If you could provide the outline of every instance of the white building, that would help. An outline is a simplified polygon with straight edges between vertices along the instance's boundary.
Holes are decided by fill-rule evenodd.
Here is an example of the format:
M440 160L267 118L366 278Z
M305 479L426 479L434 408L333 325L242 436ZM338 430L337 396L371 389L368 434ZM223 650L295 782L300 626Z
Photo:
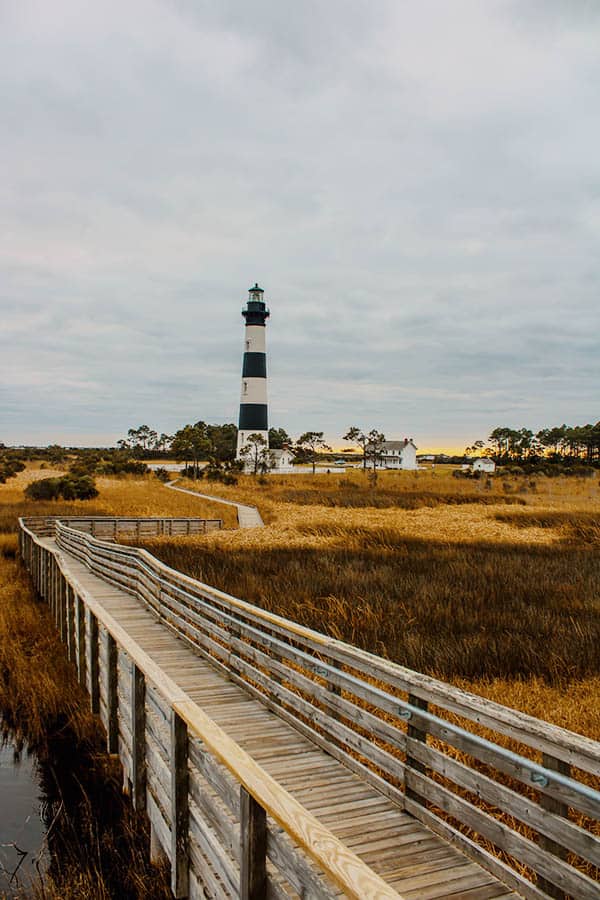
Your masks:
M387 441L382 444L382 455L378 467L388 469L418 470L418 466L416 455L417 448L412 439L413 438L396 441Z
M278 473L293 472L293 455L288 446L281 449L269 450L269 470L274 473Z
M475 472L494 473L496 468L495 462L491 459L487 457L479 457L472 462L471 467L471 471Z

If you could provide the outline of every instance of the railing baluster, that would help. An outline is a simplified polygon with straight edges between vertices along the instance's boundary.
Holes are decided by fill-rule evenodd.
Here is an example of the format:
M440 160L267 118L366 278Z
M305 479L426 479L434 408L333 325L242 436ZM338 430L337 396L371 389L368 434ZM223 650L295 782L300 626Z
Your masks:
M90 673L90 699L91 709L93 713L98 714L100 710L99 664L99 636L98 621L95 615L88 608L89 623L88 634L90 663L89 667Z
M143 811L146 807L146 783L145 714L145 676L135 663L132 663L131 708L132 754L132 784L134 808L138 811Z
M557 815L568 818L568 805L545 794L540 794L539 804L542 808ZM542 757L542 765L547 769L566 775L570 775L570 765L545 753ZM540 834L540 846L553 855L561 859L567 859L568 854L566 849L546 836ZM564 900L566 894L562 889L553 884L545 878L541 877L538 880L538 887L555 900Z
M409 719L407 737L416 740L426 743L427 739L427 732L411 724ZM426 768L423 763L413 758L407 753L406 761L407 775L408 775L410 768L422 774L425 774ZM408 699L409 705L426 711L428 707L428 702L410 693ZM407 785L406 790L406 796L419 802L423 802L421 796Z
M171 889L175 898L188 897L189 839L188 731L187 724L173 708L171 720L171 809L172 813L171 832Z
M85 607L82 598L75 594L77 642L77 656L78 678L80 685L85 688L86 684L86 639L85 616Z
M267 888L266 854L267 844L267 824L265 810L243 786L240 786L240 835L241 849L240 894L241 900L265 900Z
M108 752L112 754L118 753L118 653L116 641L108 631L106 637L107 665L107 742Z
M65 593L67 613L67 646L68 658L71 662L75 660L75 614L74 591L65 578Z

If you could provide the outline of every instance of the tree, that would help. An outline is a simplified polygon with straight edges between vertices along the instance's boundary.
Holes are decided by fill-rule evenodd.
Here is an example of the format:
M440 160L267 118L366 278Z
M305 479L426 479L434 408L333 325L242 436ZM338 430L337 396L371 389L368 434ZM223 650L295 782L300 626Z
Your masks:
M209 456L218 462L230 462L235 459L237 443L237 436L238 428L232 423L228 423L223 425L206 425L206 436L210 446Z
M325 442L323 436L323 432L308 431L301 435L296 443L296 447L312 465L312 472L315 473L316 461L319 451L331 450L331 447Z
M382 458L386 439L384 434L373 428L367 435L367 443L365 449L365 459L372 463L373 473L376 473L377 464Z
M287 432L282 428L272 428L269 429L269 445L271 449L282 449L285 444L291 443L291 440Z
M268 471L270 459L268 445L266 439L259 433L254 433L249 435L244 446L240 451L240 455L248 468L250 468L254 475Z
M367 435L357 427L353 425L343 437L344 440L357 444L361 447L363 455L363 469L366 470L367 460L366 448L369 440Z

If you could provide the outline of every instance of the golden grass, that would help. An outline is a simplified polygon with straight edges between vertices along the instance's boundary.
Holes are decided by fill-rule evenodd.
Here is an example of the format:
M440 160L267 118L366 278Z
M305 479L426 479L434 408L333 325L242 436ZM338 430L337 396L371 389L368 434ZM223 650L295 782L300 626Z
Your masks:
M104 753L105 739L97 718L90 713L89 698L78 683L74 667L69 663L45 603L36 598L28 576L18 558L17 533L0 533L0 709L3 731L13 734L17 744L25 742L37 752L44 789L44 800L57 815L49 839L53 865L42 881L34 885L29 895L50 900L87 897L119 897L143 900L150 896L165 900L170 896L166 871L149 865L149 836L146 822L134 814L121 792L122 773ZM12 487L9 519L13 519L14 491Z
M336 496L349 490L342 482L354 482L365 493L371 490L363 473L357 470L345 476L309 475L257 478L242 475L237 486L214 486L220 496L258 506L267 528L215 533L205 538L148 541L147 547L168 563L235 595L402 663L446 679L537 716L600 740L598 717L589 711L597 707L600 670L600 573L597 542L590 527L600 512L599 479L497 477L490 492L483 483L452 478L450 470L432 471L381 473L374 493L422 495L437 491L441 504L414 509L335 506ZM443 503L444 498L457 492L476 501L460 505ZM507 495L525 500L525 506L505 506ZM306 501L329 493L326 505ZM498 502L483 506L476 500L482 495ZM574 696L587 697L587 706L572 702ZM302 503L290 502L291 492L301 496ZM586 525L586 541L581 540L581 521Z
M167 489L153 476L115 478L103 477L96 480L100 495L93 500L68 503L61 501L39 502L26 500L23 493L26 486L35 480L65 473L42 468L37 465L30 465L23 472L0 487L0 532L14 530L19 515L54 515L62 513L74 515L157 516L176 516L221 519L225 528L237 528L237 518L235 510L231 507L197 498Z

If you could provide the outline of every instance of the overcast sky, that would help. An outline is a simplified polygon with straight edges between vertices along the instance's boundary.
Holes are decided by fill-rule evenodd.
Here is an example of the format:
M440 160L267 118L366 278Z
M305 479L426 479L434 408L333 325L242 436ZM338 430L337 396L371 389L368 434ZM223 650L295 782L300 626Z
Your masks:
M189 421L237 422L243 330L240 309L255 279L263 286L272 314L268 324L270 423L292 432L321 429L336 442L350 425L379 428L390 438L413 436L420 447L465 446L502 424L520 428L599 420L600 179L600 4L595 0L418 0L154 0L40 0L0 0L0 439L8 443L110 444L141 422L167 433Z

